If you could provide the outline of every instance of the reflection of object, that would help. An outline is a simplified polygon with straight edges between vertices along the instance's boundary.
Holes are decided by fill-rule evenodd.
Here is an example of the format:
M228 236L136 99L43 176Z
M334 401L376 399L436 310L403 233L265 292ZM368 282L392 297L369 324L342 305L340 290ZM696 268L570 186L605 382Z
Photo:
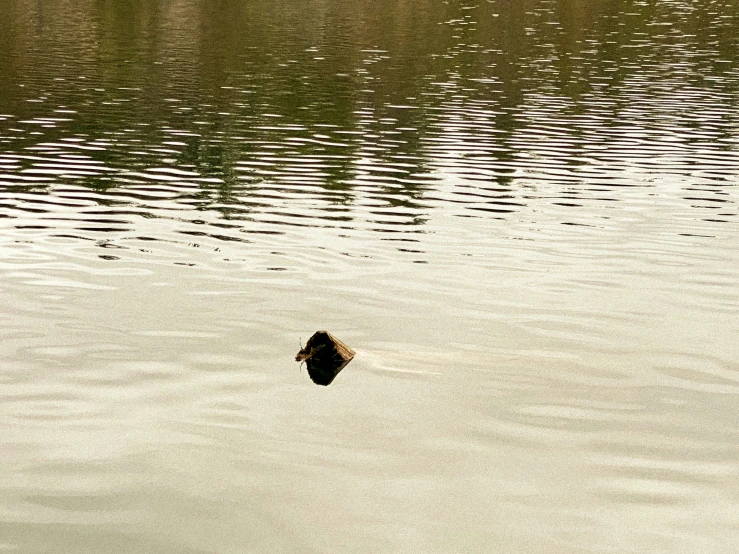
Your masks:
M296 361L305 361L309 375L314 383L325 386L330 384L336 376L353 358L355 354L353 350L326 331L317 331L297 354Z

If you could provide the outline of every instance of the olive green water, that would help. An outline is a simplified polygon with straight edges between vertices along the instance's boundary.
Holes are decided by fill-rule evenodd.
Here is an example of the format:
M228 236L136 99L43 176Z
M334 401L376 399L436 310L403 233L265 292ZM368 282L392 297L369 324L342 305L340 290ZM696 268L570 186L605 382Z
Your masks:
M73 554L298 552L303 553L733 553L739 551L739 8L737 0L610 1L360 0L2 0L0 35L0 552ZM327 329L358 352L330 387L316 387L293 359L301 344L317 329Z

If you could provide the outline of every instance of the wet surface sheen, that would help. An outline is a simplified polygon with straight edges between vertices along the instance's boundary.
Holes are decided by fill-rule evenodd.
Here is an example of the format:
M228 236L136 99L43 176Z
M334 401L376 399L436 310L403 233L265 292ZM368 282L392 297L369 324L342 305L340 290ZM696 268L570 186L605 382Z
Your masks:
M0 553L114 553L371 552L727 553L739 550L739 61L739 3L735 0L640 2L610 1L217 1L5 0L0 25L0 401ZM358 352L329 388L315 386L293 360L302 340L325 327Z

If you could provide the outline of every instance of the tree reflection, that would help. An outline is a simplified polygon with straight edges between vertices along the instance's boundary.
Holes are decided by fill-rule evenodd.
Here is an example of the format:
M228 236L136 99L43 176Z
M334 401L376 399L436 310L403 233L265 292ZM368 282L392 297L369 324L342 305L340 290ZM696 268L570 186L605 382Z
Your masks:
M133 170L160 165L183 167L200 175L197 205L233 217L266 189L321 195L328 217L346 217L359 197L370 197L396 212L398 224L422 225L428 205L425 199L442 178L488 193L502 214L524 203L520 175L540 170L539 157L560 158L574 174L590 163L582 153L595 146L621 141L630 114L638 114L640 132L659 134L686 97L726 114L736 113L739 57L732 18L719 15L737 13L732 0L718 0L712 9L679 0L665 4L575 0L559 2L540 0L439 3L435 0L323 1L160 0L85 0L73 3L6 0L0 30L0 45L7 54L0 61L0 113L10 113L14 121L44 117L69 108L71 120L44 126L40 137L24 127L11 132L11 119L0 121L0 137L7 152L19 152L38 143L73 138L83 141L108 140L94 156L114 169ZM709 148L728 151L737 122L728 114L720 122L700 115L670 122L670 132L685 128L705 146L705 133L717 139ZM122 184L113 174L76 181L101 191ZM640 157L636 141L627 155ZM693 88L687 96L679 91L689 83Z

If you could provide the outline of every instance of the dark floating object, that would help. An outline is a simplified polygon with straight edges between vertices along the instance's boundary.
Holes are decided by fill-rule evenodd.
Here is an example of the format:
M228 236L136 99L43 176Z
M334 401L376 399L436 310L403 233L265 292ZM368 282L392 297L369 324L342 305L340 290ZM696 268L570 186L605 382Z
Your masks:
M308 373L314 383L325 386L329 385L340 371L353 359L355 352L342 342L326 331L317 331L307 342L304 348L299 351L295 361L306 362Z

